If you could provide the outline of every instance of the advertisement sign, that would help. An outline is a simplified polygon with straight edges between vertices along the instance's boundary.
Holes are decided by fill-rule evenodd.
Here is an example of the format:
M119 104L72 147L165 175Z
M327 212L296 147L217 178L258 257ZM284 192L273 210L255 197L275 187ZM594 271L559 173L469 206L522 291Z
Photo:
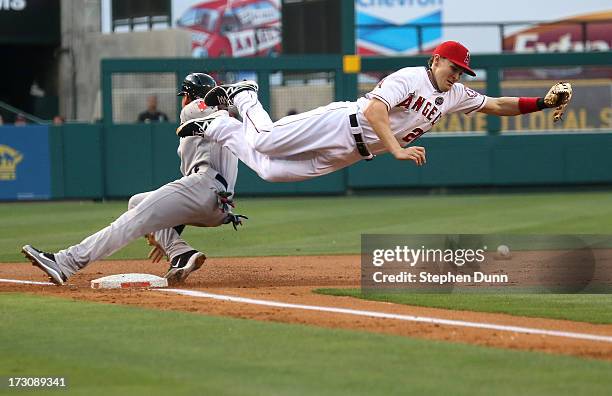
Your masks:
M48 126L1 126L0 131L0 200L41 199L49 199L51 195L50 160L48 130Z
M191 34L191 48L193 57L239 57L275 55L281 53L282 39L282 11L281 0L168 0L168 9L167 14L158 16L170 19L170 24L165 26L156 24L150 29L161 30L170 28L185 30ZM112 15L112 7L111 0L101 0L102 33L109 33L113 31L112 25L117 16ZM136 20L146 19L140 14L131 16L135 30L137 25ZM147 31L150 27L146 24L137 26ZM151 19L158 15L149 15Z
M185 0L173 2L172 14L174 19L173 23L176 27L189 30L192 34L192 53L194 57L216 57L227 56L231 57L264 56L279 54L281 50L281 23L282 17L280 0L206 0L202 1Z
M443 12L443 0L427 1L390 1L356 0L356 45L358 53L364 55L406 55L418 52L419 46L419 41L425 45L429 45L439 42L442 36L442 28L438 25L443 22L442 18ZM419 30L410 24L434 25Z
M356 36L358 52L364 55L403 55L419 53L419 41L424 52L429 52L439 43L446 40L456 40L464 43L473 52L498 52L502 51L523 52L556 52L581 51L585 45L587 50L609 50L612 46L612 5L609 1L591 0L572 2L517 0L506 2L446 0L356 0ZM420 29L408 25L423 24ZM505 25L500 32L499 24ZM579 23L586 20L586 25Z
M607 51L611 49L612 32L612 12L602 12L588 15L578 18L571 18L559 20L553 25L537 25L531 28L525 29L505 37L502 50L520 53L574 52L591 51Z
M609 131L612 127L612 93L609 85L605 84L598 85L592 81L585 81L577 80L573 82L574 92L571 104L567 109L562 120L555 123L549 111L543 111L508 117L500 117L502 133L507 132L519 133L536 131L540 132L571 133L578 131L593 131L600 130ZM444 117L432 128L431 132L474 132L487 133L487 114L477 112L470 115L459 113L448 114ZM529 97L542 96L549 88L548 81L536 82L528 80L522 81L510 81L502 83L502 96ZM481 92L485 91L484 84L474 83L472 87Z

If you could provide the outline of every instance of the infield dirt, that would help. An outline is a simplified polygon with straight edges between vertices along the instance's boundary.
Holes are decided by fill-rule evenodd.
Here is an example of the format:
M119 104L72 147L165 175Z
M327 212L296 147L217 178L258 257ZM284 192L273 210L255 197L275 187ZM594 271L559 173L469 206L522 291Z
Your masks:
M502 331L429 324L377 318L359 317L345 314L270 307L184 296L139 289L125 290L96 290L90 288L90 280L104 276L119 273L148 273L162 275L167 268L166 264L152 264L147 261L103 261L94 263L70 279L67 286L62 287L0 283L0 292L20 292L107 303L141 306L153 309L185 311L203 314L348 329L512 349L539 351L608 360L612 360L612 343L574 339L563 337L524 334ZM316 294L313 290L319 288L360 287L360 256L319 256L232 258L210 258L200 270L192 274L181 288L227 295L290 303L343 308L496 324L612 336L612 325L599 325L580 322L515 316L510 315L419 307ZM37 281L46 281L44 274L27 262L0 264L0 278Z

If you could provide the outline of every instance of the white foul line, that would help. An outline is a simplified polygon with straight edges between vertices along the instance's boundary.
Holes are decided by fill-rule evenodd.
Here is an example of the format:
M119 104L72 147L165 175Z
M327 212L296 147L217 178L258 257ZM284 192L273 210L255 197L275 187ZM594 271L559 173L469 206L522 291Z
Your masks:
M195 297L206 298L223 301L243 303L273 307L315 311L336 313L378 318L446 325L485 329L529 334L553 336L604 342L612 343L612 336L607 336L590 334L550 330L515 326L509 326L486 323L444 319L438 318L387 313L372 311L358 310L342 308L295 304L239 297L215 294L192 290L174 289L155 289L155 291L173 293Z
M176 289L150 289L155 291L172 293L194 297L207 298L216 300L274 307L346 314L350 315L389 319L436 324L484 329L529 334L553 336L604 342L612 343L612 336L607 336L582 333L569 332L514 326L508 326L477 322L473 322L418 316L386 313L380 312L331 307L295 304L215 294L192 290ZM54 285L53 283L7 279L0 279L0 282L25 284L44 285Z
M0 279L0 283L4 282L5 283L13 283L24 284L43 285L54 285L54 284L50 282L46 282L28 281L22 280L4 279Z

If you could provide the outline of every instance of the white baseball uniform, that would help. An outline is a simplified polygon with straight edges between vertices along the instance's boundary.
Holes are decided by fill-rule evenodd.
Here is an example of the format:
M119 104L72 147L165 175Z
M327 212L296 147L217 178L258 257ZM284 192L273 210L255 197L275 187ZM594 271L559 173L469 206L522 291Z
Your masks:
M244 91L237 93L233 100L243 118L243 123L220 116L205 131L206 136L229 148L248 166L264 179L270 181L299 181L326 174L345 167L367 157L368 152L359 152L357 141L362 140L371 154L380 154L386 152L386 148L369 124L363 113L370 99L377 98L387 105L391 130L401 146L406 146L428 131L446 114L456 112L473 113L485 105L487 97L456 82L448 92L440 92L433 86L425 67L408 67L400 70L386 77L369 93L355 102L337 102L300 114L288 116L273 122L263 108L254 91Z
M194 249L185 242L174 227L185 224L206 227L219 226L227 220L228 212L222 209L217 193L225 191L233 192L237 174L237 159L231 151L213 142L196 137L180 138L178 154L181 159L181 170L183 177L167 184L154 191L135 195L129 200L128 210L107 227L88 237L78 244L70 247L55 254L56 261L63 273L68 277L91 262L110 255L137 238L153 232L156 240L171 259L181 254ZM205 116L215 110L206 107L202 99L197 99L183 108L181 114L181 122Z

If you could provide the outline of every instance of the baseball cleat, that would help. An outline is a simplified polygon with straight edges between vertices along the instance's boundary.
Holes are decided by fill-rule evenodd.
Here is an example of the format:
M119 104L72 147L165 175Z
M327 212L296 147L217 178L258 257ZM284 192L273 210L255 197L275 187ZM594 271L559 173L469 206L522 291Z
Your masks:
M229 116L228 112L224 110L219 110L205 117L197 118L187 121L183 123L177 128L176 133L179 137L197 136L206 137L205 133L208 128L213 121L217 118L223 116Z
M233 105L233 99L239 92L246 91L251 91L258 92L258 86L256 82L252 81L243 81L232 84L221 85L213 88L205 95L204 100L205 104L209 106L217 106L221 105L228 106Z
M51 281L57 285L64 285L68 278L63 274L59 266L56 262L53 254L41 251L29 245L25 245L22 249L22 252L27 259L31 261L33 265L44 271L49 277Z
M189 275L191 273L197 270L202 266L206 259L206 256L202 253L195 250L191 250L173 258L169 269L164 276L170 285L174 285L179 283L183 283Z

